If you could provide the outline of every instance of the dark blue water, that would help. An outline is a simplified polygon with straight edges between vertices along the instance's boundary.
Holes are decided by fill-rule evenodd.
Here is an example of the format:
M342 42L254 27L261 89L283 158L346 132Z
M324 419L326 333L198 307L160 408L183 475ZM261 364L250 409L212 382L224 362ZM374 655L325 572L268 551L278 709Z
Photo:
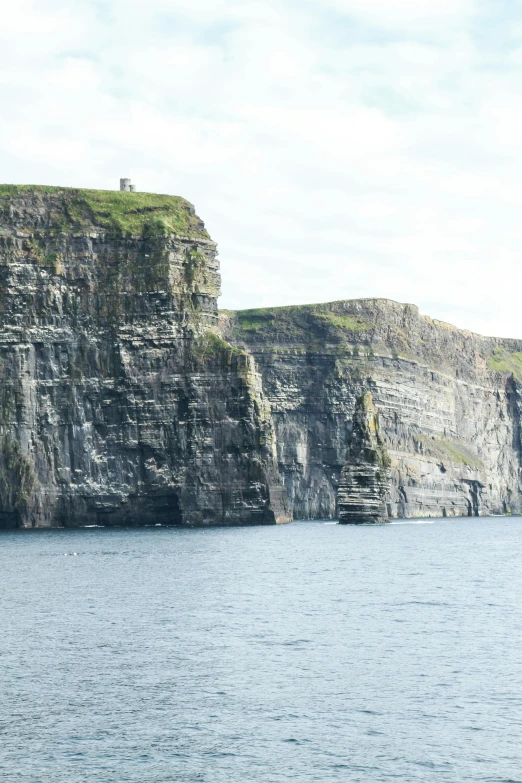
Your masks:
M233 783L431 781L522 782L522 519L471 519L357 528L320 523L301 523L275 528L192 530L166 529L101 529L2 533L0 537L0 779L9 783L170 783Z

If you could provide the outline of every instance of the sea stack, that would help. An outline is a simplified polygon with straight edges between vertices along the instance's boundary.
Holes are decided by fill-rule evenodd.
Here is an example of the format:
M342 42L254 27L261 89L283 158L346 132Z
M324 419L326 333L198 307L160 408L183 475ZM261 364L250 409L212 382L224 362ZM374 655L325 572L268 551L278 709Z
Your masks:
M370 391L357 398L353 419L352 437L347 451L345 464L342 471L338 490L339 520L341 524L380 524L389 522L386 499L390 489L390 459L379 430L379 422Z

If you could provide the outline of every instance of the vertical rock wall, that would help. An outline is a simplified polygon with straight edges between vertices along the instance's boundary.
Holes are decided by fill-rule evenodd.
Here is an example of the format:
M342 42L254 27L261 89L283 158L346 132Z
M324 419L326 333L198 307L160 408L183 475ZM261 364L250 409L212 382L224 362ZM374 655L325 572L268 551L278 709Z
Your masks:
M290 519L289 497L295 518L335 518L353 504L352 489L364 472L379 506L382 488L356 455L357 399L371 392L391 462L388 509L391 516L446 516L519 513L521 509L522 427L522 342L477 336L419 315L417 308L383 300L360 300L310 306L223 313L219 328L216 304L220 283L215 247L190 204L176 197L35 187L0 186L0 527L101 524L269 524Z
M153 195L0 186L0 526L23 526L141 524L270 524L289 519L285 496L277 475L274 432L269 408L251 357L224 341L216 332L219 279L216 249L190 205L181 199Z
M295 518L338 518L337 492L350 442L356 399L369 390L380 418L381 433L391 459L390 513L395 517L426 517L520 513L521 509L521 417L522 341L481 337L420 315L416 307L383 300L355 300L319 305L221 313L222 331L234 344L251 352L263 377L264 390L270 400L277 436L279 471L293 505Z

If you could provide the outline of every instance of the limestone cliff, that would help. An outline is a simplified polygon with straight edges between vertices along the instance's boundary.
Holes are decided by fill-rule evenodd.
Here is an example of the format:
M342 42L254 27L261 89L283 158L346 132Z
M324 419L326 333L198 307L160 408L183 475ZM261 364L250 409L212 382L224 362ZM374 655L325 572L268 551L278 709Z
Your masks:
M378 415L375 409L371 392L367 392L356 399L349 444L338 488L339 521L343 524L377 524L389 521L387 501L390 489L390 459L380 433Z
M369 299L319 305L222 313L218 324L217 300L220 282L215 246L189 203L172 196L25 186L0 186L0 527L107 524L270 524L296 518L348 518L366 509L372 522L390 516L472 515L521 512L522 418L522 342L476 336L420 315L414 306ZM370 392L379 418L381 436L372 438ZM390 468L373 458L388 452Z
M288 520L285 494L277 476L274 433L270 411L252 357L217 334L217 298L220 283L215 246L190 204L177 197L28 186L0 186L0 526L33 526L111 524L267 524Z
M521 509L521 419L522 341L482 337L420 315L416 307L385 300L366 299L310 306L224 312L220 315L223 334L237 346L252 353L263 378L264 390L271 404L277 437L279 471L293 505L295 518L338 518L337 497L340 479L350 441L356 399L370 390L380 418L381 432L391 460L390 515L397 517L420 517L519 513Z

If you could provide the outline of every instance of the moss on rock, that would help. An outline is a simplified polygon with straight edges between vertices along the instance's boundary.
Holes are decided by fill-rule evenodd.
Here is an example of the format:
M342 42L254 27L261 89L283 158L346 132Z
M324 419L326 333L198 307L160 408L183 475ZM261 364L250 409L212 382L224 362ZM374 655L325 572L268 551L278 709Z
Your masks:
M291 339L300 340L304 338L308 341L316 337L321 339L330 338L337 342L346 338L347 334L352 333L369 332L373 327L372 323L365 317L337 311L334 304L327 304L309 305L241 310L235 313L236 319L235 336L240 337L242 332L246 333L264 335L276 334Z
M522 381L522 351L512 352L500 347L495 349L489 359L489 369L496 372L513 374L517 380Z
M220 336L213 332L207 332L196 339L193 346L193 355L198 362L205 364L216 361L221 365L230 365L235 357L246 357L245 352L227 342Z
M484 469L484 465L481 459L462 443L448 438L436 437L429 438L425 436L420 436L419 441L422 445L423 451L443 461L446 460L454 464L463 465L474 470L480 470Z

